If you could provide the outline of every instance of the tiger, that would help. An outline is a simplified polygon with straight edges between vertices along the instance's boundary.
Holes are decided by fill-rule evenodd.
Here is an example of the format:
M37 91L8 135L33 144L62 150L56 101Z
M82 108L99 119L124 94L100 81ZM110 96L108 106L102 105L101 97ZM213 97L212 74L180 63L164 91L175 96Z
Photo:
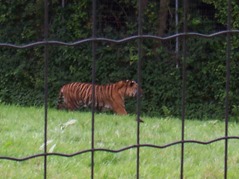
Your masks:
M110 84L102 85L95 84L95 102L94 107L99 110L108 109L119 115L126 115L128 114L125 108L125 98L130 97L135 97L139 94L141 97L142 93L142 89L138 87L137 82L132 80L122 80L115 83ZM91 107L93 102L92 97L92 83L73 82L63 85L60 90L59 93L57 108L60 109L74 110L78 109L82 107Z

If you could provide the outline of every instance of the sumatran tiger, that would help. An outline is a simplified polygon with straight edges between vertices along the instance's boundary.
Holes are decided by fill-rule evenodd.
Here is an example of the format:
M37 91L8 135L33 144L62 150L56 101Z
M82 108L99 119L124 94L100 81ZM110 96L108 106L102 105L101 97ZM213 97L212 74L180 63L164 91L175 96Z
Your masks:
M133 97L137 96L137 93L142 94L142 89L138 89L138 85L135 81L127 80L123 80L112 84L100 85L95 85L95 108L99 110L106 109L113 110L116 114L123 115L127 114L125 107L125 97ZM75 110L81 107L90 107L92 104L92 83L86 83L74 82L65 85L60 88L59 96L57 108L62 109Z

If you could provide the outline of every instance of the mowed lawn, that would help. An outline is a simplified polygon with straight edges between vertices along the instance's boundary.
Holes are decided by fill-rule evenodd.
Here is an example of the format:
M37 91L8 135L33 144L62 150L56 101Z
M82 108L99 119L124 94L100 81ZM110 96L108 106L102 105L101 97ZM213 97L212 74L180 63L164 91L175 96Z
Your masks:
M0 156L23 158L32 155L43 153L44 129L44 109L33 107L23 107L4 105L0 105ZM74 112L58 111L54 109L49 109L48 118L48 151L67 154L70 154L91 148L91 112ZM224 141L222 140L208 145L203 145L192 143L185 143L184 178L224 178ZM110 114L102 113L95 115L95 148L104 148L116 150L136 144L137 139L136 134L137 128L136 115L120 116ZM145 179L172 178L180 178L181 143L165 148L161 149L149 147L144 147L140 148L140 178ZM130 179L136 177L136 148L117 153L112 153L101 151L95 152L95 170L94 177L97 179ZM181 140L181 120L176 118L152 118L143 116L144 123L140 123L140 144L150 144L163 146L176 141ZM83 179L91 177L91 153L87 152L73 157L48 156L47 161L47 178L54 179ZM26 179L43 178L44 162L43 156L20 162L8 160L0 160L0 178L7 179ZM185 140L198 140L206 142L224 136L225 130L223 121L212 119L203 121L195 120L185 120ZM233 139L229 140L228 161L228 178L239 178L239 140ZM239 136L239 124L235 122L229 122L229 136ZM70 120L73 123L67 125Z

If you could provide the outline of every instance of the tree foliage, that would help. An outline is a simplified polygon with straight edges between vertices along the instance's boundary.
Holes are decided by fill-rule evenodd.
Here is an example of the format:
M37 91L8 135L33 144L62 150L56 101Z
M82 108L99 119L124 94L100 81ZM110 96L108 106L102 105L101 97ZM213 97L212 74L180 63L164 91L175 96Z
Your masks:
M223 117L224 111L226 72L226 35L208 39L193 37L187 38L187 53L186 62L187 84L187 117ZM143 39L142 84L144 95L142 101L142 111L149 115L180 115L181 111L182 61L182 39L179 39L179 54L175 54L175 39L162 41L147 39ZM0 48L0 83L0 101L6 103L12 103L24 105L42 105L44 93L44 50L42 46L25 49ZM43 39L44 21L44 6L43 1L37 0L33 1L18 0L14 1L0 1L0 43L25 44ZM85 43L74 47L58 46L49 46L49 102L51 106L55 106L59 89L63 84L74 81L90 82L92 78L92 56L91 43ZM66 42L72 42L91 37L92 32L91 1L87 0L80 1L72 0L63 1L51 0L49 6L49 40L58 40ZM112 44L104 42L97 43L96 79L97 83L108 83L123 79L137 79L137 66L138 56L137 41L132 41L121 44ZM122 0L118 1L100 0L97 5L97 36L118 39L137 34L137 17L138 13L137 6L137 1ZM188 22L188 31L204 33L206 34L225 29L227 25L227 4L222 0L189 1ZM176 29L175 20L175 1L147 1L143 2L143 33L147 34L165 36L174 34ZM238 114L239 108L238 100L239 73L237 69L239 65L238 40L238 35L232 35L231 74L230 110L231 114ZM239 3L235 0L232 7L232 29L238 29L239 15ZM177 27L182 33L183 25L182 17L183 13L182 4L179 4L179 23ZM135 100L127 101L129 112L135 112Z

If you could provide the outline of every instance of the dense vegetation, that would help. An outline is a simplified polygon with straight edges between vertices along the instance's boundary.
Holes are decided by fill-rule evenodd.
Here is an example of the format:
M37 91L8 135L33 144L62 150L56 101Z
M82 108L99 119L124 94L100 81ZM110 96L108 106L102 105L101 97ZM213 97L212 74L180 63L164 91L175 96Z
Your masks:
M208 39L193 37L187 38L187 56L186 60L187 72L187 117L224 117L226 70L226 35ZM142 105L142 111L150 115L158 114L163 115L180 115L181 109L182 63L182 39L179 39L179 54L175 54L175 39L163 41L150 40L146 39L143 44L142 83L144 94ZM44 50L42 46L26 49L13 49L0 47L0 102L27 105L42 105L44 92ZM43 40L44 19L43 1L15 0L17 1L0 1L0 43L23 44ZM92 52L90 42L75 47L55 46L49 47L49 101L51 106L55 105L59 88L65 83L73 81L91 81ZM62 1L52 0L49 6L49 39L71 42L91 37L92 28L91 7L91 0L78 1L74 0ZM97 44L97 61L96 82L101 83L108 83L123 79L137 79L137 41L133 41L118 45L102 42ZM125 0L116 1L100 0L97 7L97 36L118 39L137 34L137 4L136 0L131 1ZM227 4L225 0L197 0L189 3L187 22L189 32L197 32L207 34L227 29ZM179 25L175 26L175 6L174 1L143 1L144 12L143 25L143 34L166 36L174 34L177 28L180 33L183 28L183 13L182 4L179 4ZM239 114L239 69L238 34L232 36L230 95L230 112L234 115ZM232 29L239 29L239 1L233 0L232 21ZM133 114L135 110L135 101L130 101L127 107Z

